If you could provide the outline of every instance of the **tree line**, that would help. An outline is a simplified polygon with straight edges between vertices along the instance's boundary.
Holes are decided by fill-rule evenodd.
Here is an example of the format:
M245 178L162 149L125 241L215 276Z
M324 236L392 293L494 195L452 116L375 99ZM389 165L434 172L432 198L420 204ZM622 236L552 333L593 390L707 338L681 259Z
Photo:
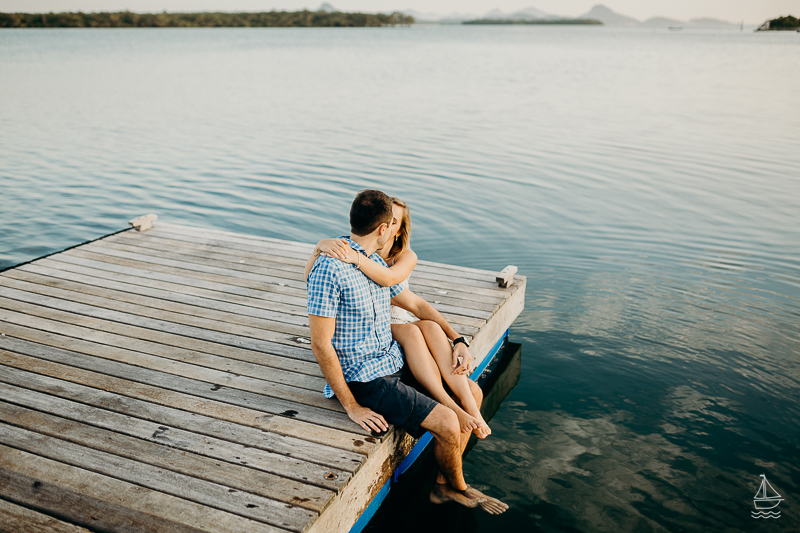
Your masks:
M800 28L800 19L794 17L790 15L786 16L780 17L768 21L768 29L773 30L795 30Z
M389 14L354 13L315 11L302 10L293 12L279 11L252 13L171 13L143 14L126 11L118 12L85 13L81 12L45 13L0 13L0 28L134 28L157 27L371 27L409 25L414 23L413 17L397 12Z

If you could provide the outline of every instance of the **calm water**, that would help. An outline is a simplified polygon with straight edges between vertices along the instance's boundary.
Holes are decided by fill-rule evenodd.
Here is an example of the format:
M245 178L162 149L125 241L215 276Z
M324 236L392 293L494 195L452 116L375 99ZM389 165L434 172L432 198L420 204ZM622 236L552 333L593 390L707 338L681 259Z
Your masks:
M166 220L310 242L347 231L347 207L356 191L375 186L409 201L414 218L414 248L425 259L493 269L516 263L528 278L527 307L512 329L512 338L524 345L521 381L493 421L493 436L473 449L466 464L467 480L504 498L513 508L500 518L477 513L467 523L481 531L797 531L800 527L800 137L800 33L660 32L599 28L418 27L398 29L6 30L0 32L0 268L123 228L129 218L153 211ZM765 521L749 517L761 472L784 497L781 519Z

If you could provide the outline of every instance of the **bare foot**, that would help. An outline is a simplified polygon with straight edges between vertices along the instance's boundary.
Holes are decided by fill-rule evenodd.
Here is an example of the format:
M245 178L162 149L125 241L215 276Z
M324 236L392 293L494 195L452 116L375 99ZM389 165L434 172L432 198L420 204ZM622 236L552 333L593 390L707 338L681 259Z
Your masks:
M456 406L454 410L457 416L459 421L459 425L462 433L468 433L475 430L479 427L479 422L476 418L469 414L458 406Z
M489 436L492 432L488 425L484 420L479 410L476 409L474 413L468 413L476 420L476 425L473 431L477 438L484 439Z
M481 502L479 504L482 509L491 514L500 514L506 511L509 507L508 505L497 499L488 496L468 485L464 493L467 497L477 499L485 499Z
M440 504L451 501L467 507L473 508L486 501L486 497L468 497L462 492L457 491L447 484L434 483L434 486L431 492L430 497L431 502L435 504Z

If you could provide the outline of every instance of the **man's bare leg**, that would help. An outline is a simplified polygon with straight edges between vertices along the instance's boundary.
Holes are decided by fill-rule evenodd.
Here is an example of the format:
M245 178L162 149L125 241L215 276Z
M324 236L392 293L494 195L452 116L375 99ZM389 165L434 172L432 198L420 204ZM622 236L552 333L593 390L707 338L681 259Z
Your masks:
M434 438L434 455L439 468L440 476L445 482L435 484L430 496L431 501L438 504L452 501L468 507L474 507L486 501L486 497L468 497L464 492L468 487L463 477L462 464L462 442L468 439L470 433L462 433L459 426L458 419L454 412L441 404L436 406L421 424L423 428L431 432Z
M500 514L504 512L508 509L508 505L497 499L487 495L468 485L464 493L468 497L481 500L479 505L482 509L491 514ZM483 393L479 386L473 380L468 380L471 393L479 408L482 403ZM462 457L469 441L470 433L462 433L459 445L459 450ZM436 480L437 486L446 483L446 479L440 470Z

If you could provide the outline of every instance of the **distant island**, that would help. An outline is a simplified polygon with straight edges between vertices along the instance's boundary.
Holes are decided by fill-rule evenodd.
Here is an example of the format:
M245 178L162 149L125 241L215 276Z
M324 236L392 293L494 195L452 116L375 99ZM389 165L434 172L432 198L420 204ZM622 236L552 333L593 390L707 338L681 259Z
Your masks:
M800 19L794 17L790 15L789 16L779 17L765 22L755 31L800 31Z
M75 12L49 13L0 13L0 28L147 28L160 27L165 28L188 27L373 27L409 25L414 23L414 17L398 12L389 14L351 13L332 11L312 11L304 10L295 12L277 11L254 13L230 13L224 12L202 13L172 13L144 14L127 11L91 13Z
M485 18L479 19L463 21L462 24L475 25L603 25L601 21L593 19L492 19Z
M564 16L545 12L534 7L530 7L514 11L506 12L498 9L494 9L484 14L457 12L446 14L408 10L402 12L408 15L413 15L417 24L461 24L465 22L482 21L479 23L502 24L510 24L508 20L520 21L595 20L609 27L622 27L673 28L679 27L686 28L731 29L742 27L743 23L732 23L727 21L710 18L696 18L686 21L677 20L664 17L655 17L642 21L617 13L602 4L597 4L589 11L577 16ZM549 22L531 22L544 24Z

